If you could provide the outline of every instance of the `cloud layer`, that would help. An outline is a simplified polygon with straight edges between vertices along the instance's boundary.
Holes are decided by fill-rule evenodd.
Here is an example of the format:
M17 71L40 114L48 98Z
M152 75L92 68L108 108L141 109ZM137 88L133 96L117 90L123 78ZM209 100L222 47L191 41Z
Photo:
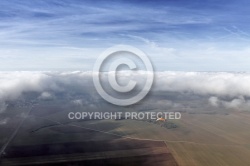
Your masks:
M191 93L203 95L208 95L227 96L231 97L244 96L250 96L250 73L238 73L218 72L214 73L210 72L158 72L156 78L156 83L155 90L166 91L191 92Z
M202 96L207 98L207 103L214 107L235 108L245 107L243 108L246 109L250 106L250 73L226 73L188 72L157 72L155 75L155 81L152 90L155 94L159 93L167 95L170 93L176 93L194 96ZM55 100L59 97L64 97L77 105L82 105L86 103L81 97L75 98L75 96L80 96L85 95L86 98L91 99L95 99L100 98L95 91L92 81L92 72L0 72L0 112L3 112L7 107L9 101L14 101L22 99L26 93L36 93L34 100ZM131 78L140 83L137 85L143 85L142 81L146 80L142 78L146 74L142 72L137 72L132 75ZM119 75L118 80L120 79L123 81L130 78L130 74ZM177 107L175 99L167 101L169 107ZM157 103L162 107L166 101L159 100ZM104 82L105 87L108 82Z

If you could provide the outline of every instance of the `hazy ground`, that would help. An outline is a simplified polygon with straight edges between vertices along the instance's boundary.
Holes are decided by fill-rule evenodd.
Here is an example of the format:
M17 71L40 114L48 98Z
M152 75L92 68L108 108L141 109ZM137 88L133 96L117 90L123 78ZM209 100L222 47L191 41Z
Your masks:
M88 80L84 80L86 84L82 85L81 81L76 81L79 77L73 74L69 76L53 76L56 81L49 81L43 85L35 86L29 90L30 86L23 86L27 89L11 87L9 92L2 96L2 110L0 118L0 129L1 161L1 165L29 165L42 164L46 165L50 163L62 165L79 165L83 164L88 165L115 165L119 164L126 165L166 165L194 166L207 165L239 165L246 166L250 165L249 157L250 153L250 124L249 120L250 116L248 103L250 98L246 95L237 95L244 92L240 89L225 96L225 87L211 95L212 91L206 92L195 89L184 91L157 90L156 86L144 100L134 105L126 107L113 106L99 97L91 84L87 84ZM182 115L181 120L169 120L163 123L152 120L134 120L128 119L114 120L72 120L68 119L68 112L92 112L97 111L101 112L150 111L179 111Z

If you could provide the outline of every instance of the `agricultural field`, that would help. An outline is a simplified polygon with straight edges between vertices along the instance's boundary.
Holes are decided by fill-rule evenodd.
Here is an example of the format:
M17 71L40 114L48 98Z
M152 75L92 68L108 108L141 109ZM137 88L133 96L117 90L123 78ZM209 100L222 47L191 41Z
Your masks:
M96 164L123 165L152 165L156 162L160 165L178 165L169 150L164 141L142 140L127 138L111 132L122 126L115 121L96 120L94 121L90 120L70 122L68 120L60 119L64 111L51 111L50 114L46 113L37 115L36 111L51 110L58 110L59 108L53 105L45 107L42 107L38 105L31 111L29 116L25 120L5 151L1 161L1 165L33 165L37 164L42 165L55 164L62 165L91 165ZM85 127L81 127L82 124Z
M249 157L250 153L250 122L246 120L250 118L250 114L245 111L232 111L225 114L220 112L211 114L182 112L182 117L178 120L168 120L162 123L154 120L113 119L105 120L93 120L89 119L79 120L70 120L67 118L68 110L75 111L84 111L89 108L84 108L72 107L70 104L59 101L55 104L48 102L36 104L31 110L13 139L4 153L1 165L19 165L21 162L24 165L33 165L35 164L46 165L50 163L66 165L71 164L80 165L84 163L86 165L107 163L116 165L122 163L132 165L152 165L155 161L161 165L197 166L224 165L234 165L238 164L244 166L250 165ZM18 124L22 121L21 115L25 116L29 107L25 108L14 109L7 113L12 114L19 111L12 126L7 129L1 128L2 132L4 130L8 131L10 135ZM111 111L131 111L136 108L131 107L118 109L105 104L99 103L99 108ZM6 137L0 140L4 143L9 138Z
M148 122L132 121L128 123L124 121L119 122L123 124L118 128L114 131L125 135L130 131L129 137L141 139L164 140L179 165L188 166L203 165L207 166L214 165L250 165L249 157L250 153L250 131L248 130L250 123L246 120L250 117L248 112L241 112L236 113L232 113L228 115L221 115L215 114L211 115L201 114L184 114L181 120L175 122L179 128L167 129L154 124L149 124Z

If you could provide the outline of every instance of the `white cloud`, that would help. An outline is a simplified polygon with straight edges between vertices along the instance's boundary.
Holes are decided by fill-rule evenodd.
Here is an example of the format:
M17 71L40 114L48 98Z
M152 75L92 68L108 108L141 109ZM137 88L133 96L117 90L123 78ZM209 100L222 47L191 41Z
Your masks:
M156 74L155 85L155 90L163 91L184 92L188 92L201 95L214 95L234 97L243 96L250 96L250 73L236 73L220 72L216 73L204 72L159 72Z
M249 109L250 105L250 100L246 100L243 96L239 96L238 98L234 98L228 101L226 100L221 99L217 97L213 97L215 96L209 98L209 103L213 106L217 107L221 107L221 106L226 108L233 109L237 109L241 108L242 109L247 109L245 110Z
M250 96L250 73L227 73L223 72L219 73L197 72L157 72L155 75L155 81L151 91L165 93L166 95L170 92L187 93L191 95L200 95L207 96L210 104L215 107L222 106L226 108L237 108L244 104L244 108L250 107L250 101L247 100ZM39 95L37 97L41 99L51 99L57 91L58 92L69 95L74 94L85 94L89 95L89 98L95 100L99 97L94 89L92 79L92 72L83 72L77 71L79 72L0 72L0 112L3 112L7 107L8 101L14 101L21 97L26 92L35 92ZM145 81L145 72L140 71L131 75L131 78L137 81L139 85L143 85L143 81ZM176 101L164 100L160 99L163 100L157 103L163 107L178 107ZM76 104L84 104L79 98L72 98L69 100ZM130 76L125 73L126 77L130 78ZM120 72L119 72L120 76L125 76ZM108 84L107 81L103 84ZM105 82L108 79L104 79Z
M83 101L79 99L75 100L73 100L72 103L78 106L82 106L83 105Z
M38 98L42 100L49 100L54 98L54 97L51 93L47 92L42 92L40 96Z
M217 97L213 96L209 98L209 102L212 106L216 106L216 108L219 104L219 99Z
M9 119L10 118L5 118L0 120L0 125L4 125L8 123Z

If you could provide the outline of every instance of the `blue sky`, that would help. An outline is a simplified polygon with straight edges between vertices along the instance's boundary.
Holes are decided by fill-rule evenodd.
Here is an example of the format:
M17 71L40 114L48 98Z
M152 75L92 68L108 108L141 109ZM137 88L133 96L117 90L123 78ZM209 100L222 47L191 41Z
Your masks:
M212 0L208 1L192 0L140 1L104 1L50 0L38 1L26 0L22 1L14 0L10 1L0 0L0 70L49 70L54 69L59 70L92 70L95 60L102 51L109 47L119 44L128 44L139 48L148 54L154 65L156 70L189 71L250 71L250 1L244 0L235 1L231 0Z

